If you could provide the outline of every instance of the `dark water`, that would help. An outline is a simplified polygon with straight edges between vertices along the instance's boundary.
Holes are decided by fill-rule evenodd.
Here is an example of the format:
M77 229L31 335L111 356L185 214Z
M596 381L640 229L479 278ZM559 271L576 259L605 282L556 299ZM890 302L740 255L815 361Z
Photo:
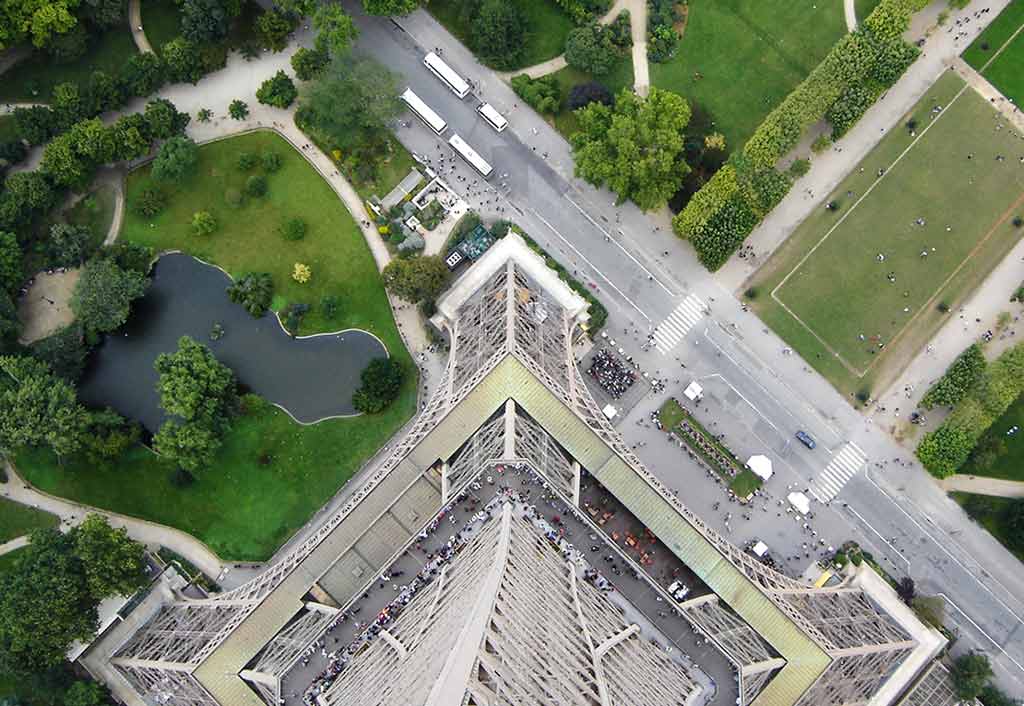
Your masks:
M155 431L164 419L156 389L157 375L152 365L159 353L176 351L178 339L185 334L208 346L219 360L232 369L243 386L286 409L301 422L313 422L330 416L355 414L350 398L359 385L359 374L372 358L386 356L384 345L372 335L358 330L294 340L285 333L271 312L256 320L239 305L229 301L225 292L232 280L218 269L181 253L162 256L151 274L153 281L145 297L134 304L130 319L123 329L109 335L91 356L90 364L80 388L80 399L91 406L109 406L125 416L140 421L149 431ZM209 340L213 323L220 323L226 334L218 341Z

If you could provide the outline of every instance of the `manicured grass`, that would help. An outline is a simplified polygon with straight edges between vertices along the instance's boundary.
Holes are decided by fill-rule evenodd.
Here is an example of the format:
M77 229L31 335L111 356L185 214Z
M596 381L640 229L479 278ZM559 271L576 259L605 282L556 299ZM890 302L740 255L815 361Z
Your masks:
M596 81L607 87L616 96L622 89L633 85L634 78L632 57L630 52L626 52L624 56L608 74L596 78L589 74L568 66L553 74L561 87L562 103L561 110L553 119L549 117L558 131L567 138L577 130L577 122L573 111L569 110L567 104L569 92L573 86L587 82Z
M1001 440L1007 450L998 456L994 464L988 468L983 468L972 463L972 457L959 473L978 475L1024 482L1024 433L1018 432L1011 436L1007 436L1007 431L1015 426L1024 429L1024 396L1022 396L998 419L992 424L978 446L985 445L988 440Z
M180 35L180 19L181 15L178 7L173 0L142 0L141 11L143 26L147 38L154 50L159 51L162 46Z
M83 57L70 63L56 63L45 52L36 52L6 71L0 84L0 101L18 101L49 102L54 85L64 82L74 82L84 85L93 71L99 70L115 75L127 59L137 52L126 23L113 28L96 38Z
M1024 98L1024 31L1019 33L1004 47L1007 42L1024 24L1024 0L1015 0L1004 9L1000 14L970 46L963 54L964 60L976 69L1005 95L1019 105ZM994 55L1002 49L997 57Z
M712 116L717 130L725 135L728 149L741 146L765 117L820 61L846 30L842 2L794 2L765 2L761 0L690 0L687 23L676 55L667 63L650 63L651 85L679 93Z
M235 560L265 560L377 451L415 412L417 382L413 363L399 336L375 264L359 229L332 189L289 144L271 132L256 132L201 146L197 175L174 191L167 209L151 221L136 216L130 204L148 181L148 166L128 176L125 222L121 237L162 250L181 249L222 267L236 276L249 271L272 273L280 302L301 301L315 305L301 327L304 334L358 326L377 334L408 374L399 399L382 414L324 421L312 426L300 426L274 407L237 419L213 467L200 474L194 485L181 489L169 482L173 467L140 446L130 451L111 468L94 467L78 461L58 467L52 454L38 450L19 454L16 465L31 483L50 493L183 529L203 541L222 557ZM264 199L250 199L239 209L226 205L225 189L240 186L251 173L240 173L235 165L239 152L256 152L275 150L283 159L282 169L268 177L269 189ZM209 209L221 226L217 232L202 239L192 235L189 226L192 212ZM282 219L298 216L307 221L307 237L297 242L285 242L275 230ZM317 306L322 295L330 293L341 298L341 314L333 321L324 320ZM301 286L289 278L294 262L308 263L314 275L310 283ZM259 462L262 456L272 459L266 466Z
M950 496L960 505L969 516L980 524L996 539L1020 560L1024 562L1024 551L1019 550L1020 543L1015 544L1010 542L1011 534L1009 528L1005 526L1005 514L1014 499L980 495L960 492L951 492Z
M759 316L842 392L877 391L898 373L950 315L954 315L961 303L1024 233L1010 224L1014 213L1024 213L1024 166L1019 161L1019 141L1010 128L995 129L1003 120L970 88L951 104L964 82L948 71L827 200L840 202L836 213L823 208L810 215L747 284L758 292L752 303ZM903 125L912 116L917 122L917 139ZM954 314L939 312L938 305L944 301ZM881 167L887 170L882 182L876 176ZM937 119L932 106L945 106ZM854 205L872 186L877 184L864 200ZM914 143L895 167L893 162ZM895 282L888 281L888 273L895 273Z
M96 243L102 243L108 232L114 216L114 210L116 199L113 187L104 184L88 194L79 201L66 214L66 220L73 225L87 226L93 234Z
M761 479L749 469L745 469L737 475L730 484L730 488L738 498L746 498L754 492L762 487L763 483Z
M52 527L56 527L59 521L57 516L0 497L0 543L6 542L23 535L27 534L34 529Z
M517 3L525 15L528 29L521 62L516 68L522 68L543 62L561 55L564 51L565 40L569 32L574 26L572 22L555 4L552 0L509 0ZM467 43L471 30L467 24L461 21L460 15L463 4L460 0L432 0L424 6L432 15L463 43Z
M3 143L13 141L19 138L14 117L9 115L4 116L0 116L0 143Z
M658 413L660 422L667 429L673 429L684 419L685 414L680 405L674 399L669 399L663 404Z

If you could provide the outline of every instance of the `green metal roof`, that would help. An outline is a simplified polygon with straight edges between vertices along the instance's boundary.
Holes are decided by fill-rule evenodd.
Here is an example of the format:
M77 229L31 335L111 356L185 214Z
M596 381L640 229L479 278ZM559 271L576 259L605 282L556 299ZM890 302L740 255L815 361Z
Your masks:
M785 659L787 663L765 687L751 706L793 706L829 665L830 657L723 555L515 357L507 356L482 380L338 526L193 673L219 703L232 706L262 706L262 702L237 674L301 607L301 597L422 475L423 471L441 459L448 459L507 399L512 398L651 530L721 598ZM406 535L390 524L394 542Z

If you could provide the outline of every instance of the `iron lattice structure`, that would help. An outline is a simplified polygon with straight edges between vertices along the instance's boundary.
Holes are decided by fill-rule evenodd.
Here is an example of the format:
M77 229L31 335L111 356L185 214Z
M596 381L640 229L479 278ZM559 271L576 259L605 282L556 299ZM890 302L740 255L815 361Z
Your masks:
M510 234L477 262L441 303L434 322L448 332L450 351L445 372L416 422L346 503L286 556L244 586L205 600L175 599L116 651L111 664L150 703L180 706L236 706L218 703L195 675L196 669L291 576L393 471L408 463L413 451L505 360L512 357L576 420L608 448L637 482L692 528L699 541L784 617L814 649L827 656L821 668L792 696L773 694L771 702L797 706L846 706L865 703L917 645L905 631L857 587L815 589L774 571L712 530L640 462L600 410L576 365L572 342L587 319L586 302L564 285L517 236ZM551 667L530 662L507 642L515 632L513 613L528 622L532 612L544 616L543 631L565 630L564 639L576 646L574 674L596 674L593 650L619 635L589 602L587 588L579 586L558 565L528 573L509 546L530 543L502 524L477 561L469 559L436 587L436 598L403 615L392 639L380 642L375 660L395 663L395 683L389 685L378 673L364 685L371 691L405 688L428 672L438 684L436 654L414 666L398 658L418 651L424 633L438 631L438 640L466 629L465 617L452 614L452 602L468 600L503 611L497 627L482 628L487 644L504 647L514 667L493 661L487 648L477 653L467 703L503 703L494 695L508 688L524 704L543 697L513 690L527 672ZM513 393L497 411L489 412L449 455L425 462L422 471L440 468L441 506L496 460L527 460L566 501L578 507L582 463L544 425L521 410ZM759 698L788 667L787 656L723 599L714 596L687 602L684 613L738 667L744 703L761 704ZM254 665L238 673L266 703L276 706L280 693L280 676L331 620L327 608L308 604L262 650ZM585 703L606 704L663 703L632 700L636 694L607 672L603 685L595 676L580 687L598 695ZM551 616L530 592L546 590L557 585L564 612ZM348 669L335 689L358 694L357 671ZM473 576L498 582L474 598L465 583ZM617 664L609 647L605 673ZM539 549L522 548L523 555L539 556ZM584 634L600 623L597 636ZM427 518L441 508L425 508ZM515 594L514 605L502 602ZM307 587L320 578L311 575Z

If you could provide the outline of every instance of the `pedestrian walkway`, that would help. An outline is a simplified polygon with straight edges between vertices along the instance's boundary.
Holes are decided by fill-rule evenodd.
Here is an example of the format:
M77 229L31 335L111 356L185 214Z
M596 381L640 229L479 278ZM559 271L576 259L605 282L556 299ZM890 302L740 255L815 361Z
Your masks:
M856 14L855 0L844 0L844 13L846 25L849 32L853 32L857 29L858 21Z
M817 500L823 503L828 503L839 493L852 476L856 474L864 465L867 459L861 449L852 443L847 443L832 459L820 475L812 484L810 492Z
M946 492L955 491L1009 498L1017 498L1024 497L1024 482L966 474L955 474L938 482L940 486Z
M29 544L30 535L22 535L6 542L0 545L0 556L10 553L26 546Z
M680 303L670 315L657 326L653 334L656 347L659 352L667 355L703 317L706 306L697 295L691 294L684 301Z
M128 20L133 40L140 53L154 53L143 28L141 14L141 0L129 0L129 5Z

